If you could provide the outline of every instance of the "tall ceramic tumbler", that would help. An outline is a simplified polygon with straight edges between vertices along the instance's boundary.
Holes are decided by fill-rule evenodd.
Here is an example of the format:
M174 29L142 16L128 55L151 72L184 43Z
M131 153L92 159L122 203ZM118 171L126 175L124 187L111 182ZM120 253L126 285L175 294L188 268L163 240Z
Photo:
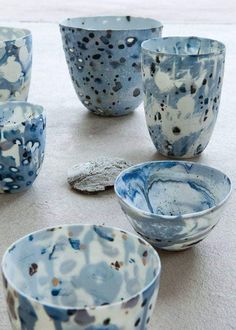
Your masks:
M140 105L143 99L143 93L141 71L141 43L147 39L160 36L162 31L162 26L160 22L153 19L126 16L122 17L107 16L105 17L85 17L68 19L60 24L60 29L67 63L75 90L79 98L85 107L95 114L105 116L118 116L127 114L131 112Z
M26 101L28 96L31 75L32 57L32 40L31 31L24 29L13 28L7 27L0 27L0 102L8 100L21 101Z
M162 155L180 158L188 158L193 157L201 153L206 147L211 137L214 128L218 113L223 79L225 56L225 46L221 42L214 40L195 37L167 37L147 40L142 43L142 71L144 86L144 100L146 120L150 135L156 148Z

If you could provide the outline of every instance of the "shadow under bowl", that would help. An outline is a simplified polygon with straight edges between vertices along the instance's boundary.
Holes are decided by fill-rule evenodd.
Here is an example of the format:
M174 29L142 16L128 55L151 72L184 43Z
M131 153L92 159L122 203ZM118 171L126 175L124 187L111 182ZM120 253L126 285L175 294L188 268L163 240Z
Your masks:
M115 183L115 191L118 197L122 209L128 218L137 233L144 237L149 243L158 248L175 251L187 249L204 239L215 226L220 218L222 207L230 196L231 190L231 181L225 174L218 170L208 166L184 161L154 161L133 166L128 169L123 171L118 177Z
M51 329L53 324L58 329L115 329L145 329L153 310L158 291L161 266L159 256L150 244L136 236L116 228L87 225L66 225L60 227L44 229L25 236L10 246L3 257L2 268L4 285L10 318L14 329L28 328Z
M4 102L0 103L0 193L9 193L22 192L30 187L39 173L44 157L46 120L44 110L42 106L33 104L26 102L15 101L13 102Z

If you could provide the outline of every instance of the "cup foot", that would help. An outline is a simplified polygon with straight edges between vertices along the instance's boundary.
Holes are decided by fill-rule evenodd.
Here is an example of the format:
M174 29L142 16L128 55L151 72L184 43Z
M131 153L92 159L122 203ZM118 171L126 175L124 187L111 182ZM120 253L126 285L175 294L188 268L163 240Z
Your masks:
M118 110L117 112L115 111L99 110L95 109L88 109L92 114L102 117L120 117L128 115L134 112L135 109L134 109L127 111L120 111Z

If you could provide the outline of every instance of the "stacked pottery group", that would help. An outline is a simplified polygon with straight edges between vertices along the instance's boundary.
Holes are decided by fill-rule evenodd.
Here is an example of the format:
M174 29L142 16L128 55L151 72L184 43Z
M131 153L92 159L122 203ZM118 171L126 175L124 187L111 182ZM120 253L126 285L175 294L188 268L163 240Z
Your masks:
M115 191L122 209L139 236L113 227L81 225L77 224L46 228L27 235L14 243L6 250L2 262L2 272L9 317L13 329L102 330L116 330L147 329L158 292L161 268L159 256L153 247L174 251L187 249L204 239L219 221L222 208L231 193L231 182L227 175L212 167L193 162L175 159L196 157L205 149L210 140L218 114L225 60L225 45L219 41L197 37L162 37L162 23L149 18L103 16L66 19L60 25L63 46L68 67L75 90L80 100L87 109L96 115L105 116L118 116L130 114L144 101L146 123L152 140L159 153L174 159L163 161L154 161L132 166L121 172L114 183ZM27 102L32 64L32 38L29 30L0 27L0 193L22 192L30 187L39 173L44 159L46 118L43 107Z

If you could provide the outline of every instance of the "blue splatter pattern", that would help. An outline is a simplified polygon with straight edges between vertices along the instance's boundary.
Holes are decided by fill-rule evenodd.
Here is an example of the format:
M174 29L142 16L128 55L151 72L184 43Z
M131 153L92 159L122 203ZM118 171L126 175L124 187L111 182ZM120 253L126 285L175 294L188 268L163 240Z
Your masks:
M57 330L71 330L75 329L92 330L127 330L134 329L141 330L145 329L150 319L158 292L160 272L160 261L156 252L148 243L134 235L121 230L102 226L69 225L60 227L45 229L26 236L26 237L14 243L14 250L10 247L4 255L2 264L3 280L10 319L14 329L34 330L38 329Z
M75 90L79 98L85 107L97 115L108 116L116 116L125 115L131 112L140 105L143 100L143 90L141 72L141 42L149 38L159 37L162 31L162 27L161 23L153 19L132 17L128 16L122 17L107 17L89 17L68 19L61 23L60 28L67 63Z
M45 140L45 132L46 122L44 110L41 106L32 104L25 102L8 102L0 104L0 193L11 193L24 191L30 187L39 173L44 158Z
M211 137L218 114L224 69L225 55L225 46L221 43L215 40L192 37L168 37L144 41L142 45L142 70L144 85L144 100L146 120L150 135L155 146L160 153L168 157L189 158L199 155L206 147Z
M32 40L31 31L24 29L19 29L7 27L0 27L0 101L14 100L21 101L25 101L27 100L30 83L32 62Z

